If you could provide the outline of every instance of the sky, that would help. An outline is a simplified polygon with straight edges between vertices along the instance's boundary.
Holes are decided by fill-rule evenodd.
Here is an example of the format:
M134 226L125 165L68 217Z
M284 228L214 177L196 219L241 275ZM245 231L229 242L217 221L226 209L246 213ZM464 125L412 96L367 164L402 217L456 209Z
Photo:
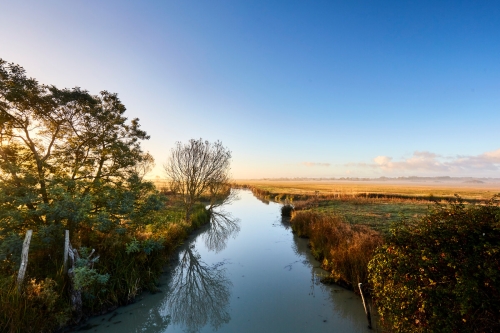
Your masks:
M495 1L196 1L109 1L105 0L67 1L0 1L0 58L23 66L28 75L45 84L53 84L60 88L80 87L96 94L103 90L117 93L127 108L126 117L140 119L141 127L152 137L141 145L155 157L156 165L149 177L165 177L163 167L175 143L201 138L213 142L219 139L232 153L232 174L234 178L317 177L388 177L411 176L500 177L500 3Z

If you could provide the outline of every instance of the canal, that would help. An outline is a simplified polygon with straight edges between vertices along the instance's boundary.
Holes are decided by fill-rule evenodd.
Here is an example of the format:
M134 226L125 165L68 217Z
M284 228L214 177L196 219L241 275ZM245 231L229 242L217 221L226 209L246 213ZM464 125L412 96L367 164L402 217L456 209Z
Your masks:
M368 329L361 299L353 293L338 286L323 285L318 281L326 274L309 252L306 240L293 235L288 221L280 217L280 204L260 201L249 191L237 190L238 201L218 210L210 224L191 236L180 249L176 257L168 266L160 282L160 292L154 294L144 293L135 303L102 316L91 318L81 330L92 332L244 332L374 332Z

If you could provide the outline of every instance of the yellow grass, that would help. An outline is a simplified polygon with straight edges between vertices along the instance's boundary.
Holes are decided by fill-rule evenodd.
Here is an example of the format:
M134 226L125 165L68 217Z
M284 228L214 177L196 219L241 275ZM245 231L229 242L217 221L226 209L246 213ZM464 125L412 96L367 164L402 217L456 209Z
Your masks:
M234 183L238 185L249 185L272 193L299 194L314 195L317 190L321 196L327 196L333 194L340 194L351 195L361 193L395 194L399 195L416 196L422 196L451 197L457 194L466 199L489 199L495 194L500 192L500 183L492 183L475 184L443 182L410 182L396 181L392 182L372 181L314 181L266 180L235 180Z

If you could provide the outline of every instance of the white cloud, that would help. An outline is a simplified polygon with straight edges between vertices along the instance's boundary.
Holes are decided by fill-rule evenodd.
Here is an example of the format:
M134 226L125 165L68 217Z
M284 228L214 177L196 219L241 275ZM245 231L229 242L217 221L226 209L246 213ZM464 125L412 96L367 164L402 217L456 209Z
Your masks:
M323 167L328 167L332 164L328 163L324 163L310 162L304 162L301 164L309 167L314 167L318 166Z
M418 172L431 173L435 172L455 174L460 173L480 173L484 171L500 171L500 149L484 153L479 155L465 156L446 157L427 151L415 151L412 156L404 160L396 161L390 156L378 156L373 159L373 163L351 163L344 165L350 167L355 166L365 168L371 168L376 170L380 170L388 172Z

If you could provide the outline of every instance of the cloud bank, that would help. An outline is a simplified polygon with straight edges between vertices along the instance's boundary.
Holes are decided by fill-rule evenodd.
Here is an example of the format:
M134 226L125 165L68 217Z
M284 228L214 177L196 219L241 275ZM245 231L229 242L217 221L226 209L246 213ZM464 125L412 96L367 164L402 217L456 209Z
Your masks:
M354 167L370 168L387 172L413 172L459 174L468 173L479 173L491 171L500 171L500 149L484 153L483 154L470 156L461 156L447 157L426 151L415 151L411 157L400 161L395 161L391 156L378 156L373 159L373 163L351 163L344 165L348 167Z

